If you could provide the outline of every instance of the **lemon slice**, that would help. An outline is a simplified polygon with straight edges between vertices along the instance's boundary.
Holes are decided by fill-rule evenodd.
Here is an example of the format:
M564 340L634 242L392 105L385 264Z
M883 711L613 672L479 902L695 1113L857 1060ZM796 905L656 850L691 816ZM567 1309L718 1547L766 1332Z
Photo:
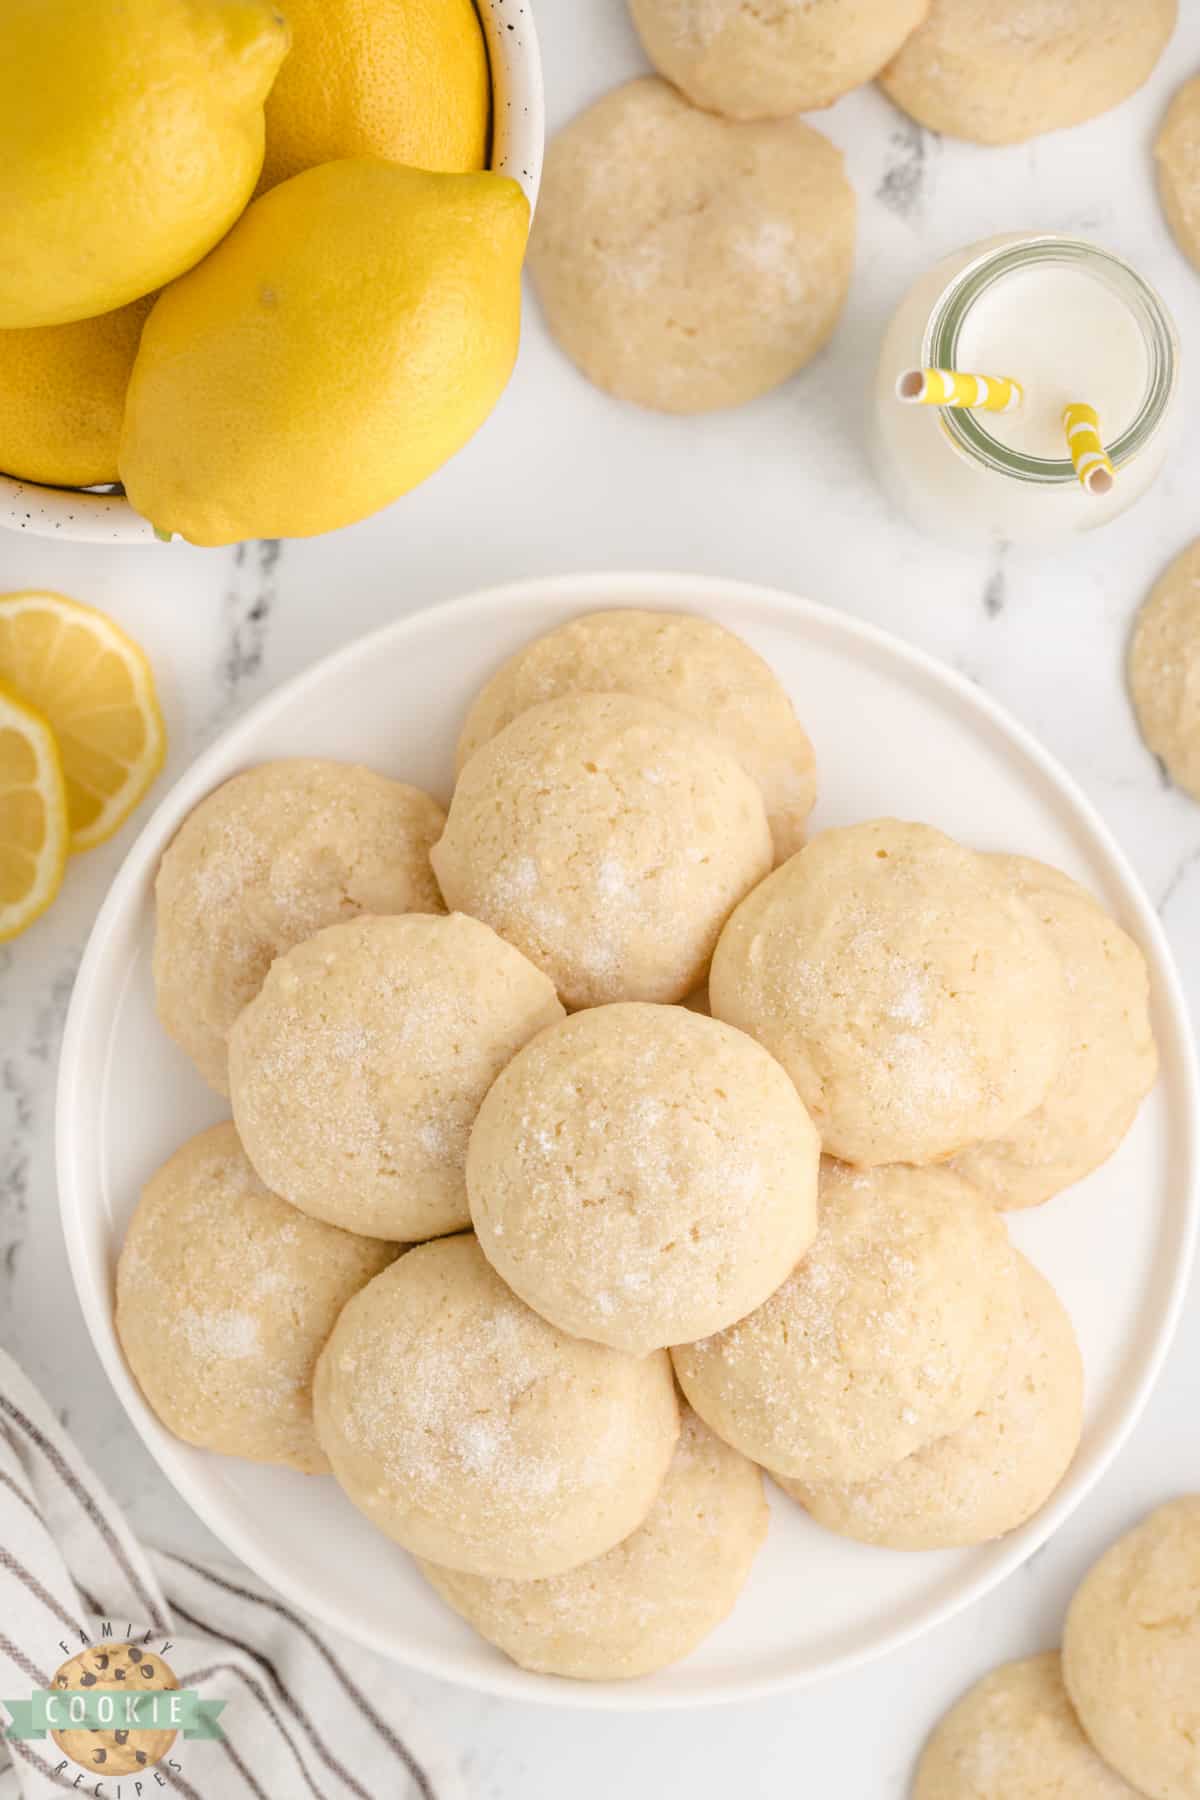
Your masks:
M48 723L7 688L0 686L0 942L19 934L51 904L61 884L69 850L70 832L64 779L54 735Z
M57 739L67 797L72 852L92 848L112 835L141 800L164 763L165 733L149 664L142 650L103 613L53 592L31 591L0 595L0 678L49 722Z

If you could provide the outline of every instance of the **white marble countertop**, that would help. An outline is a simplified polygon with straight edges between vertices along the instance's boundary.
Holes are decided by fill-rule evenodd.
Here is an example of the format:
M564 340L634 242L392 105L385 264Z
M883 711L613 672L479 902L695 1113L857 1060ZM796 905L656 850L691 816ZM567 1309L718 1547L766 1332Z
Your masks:
M950 661L1021 716L1077 777L1121 840L1160 909L1194 1006L1200 998L1200 807L1166 788L1138 741L1122 685L1123 649L1132 613L1158 570L1200 527L1195 505L1200 450L1185 448L1135 513L1054 557L965 555L919 538L888 512L870 477L864 441L864 393L883 324L907 282L938 254L1003 229L1048 228L1090 235L1130 257L1167 296L1185 338L1184 411L1194 419L1200 354L1200 279L1170 244L1154 197L1150 143L1170 92L1200 67L1200 7L1184 0L1185 18L1157 75L1131 103L1094 125L1002 152L937 140L909 125L872 89L853 95L815 121L842 146L861 202L860 266L834 347L794 383L739 413L682 421L632 411L591 390L554 349L531 302L518 374L491 422L455 463L386 514L327 539L203 552L180 546L114 551L0 535L0 588L49 585L107 608L146 644L159 674L172 742L170 778L249 701L325 652L402 611L517 575L608 567L669 567L763 580L866 617ZM617 1791L639 1800L666 1794L901 1800L918 1741L956 1691L996 1661L1055 1642L1065 1597L1091 1557L1146 1506L1200 1482L1200 1307L1192 1308L1138 1431L1097 1491L1043 1552L986 1601L909 1649L815 1691L703 1713L592 1715L488 1699L413 1676L410 1684L432 1728L459 1747L475 1800L598 1800ZM159 1542L201 1545L206 1533L150 1463L96 1365L74 1300L57 1222L52 1152L54 1074L62 1020L89 923L133 832L75 864L52 914L0 954L0 1335L63 1414L142 1534ZM551 127L643 65L620 0L540 0Z

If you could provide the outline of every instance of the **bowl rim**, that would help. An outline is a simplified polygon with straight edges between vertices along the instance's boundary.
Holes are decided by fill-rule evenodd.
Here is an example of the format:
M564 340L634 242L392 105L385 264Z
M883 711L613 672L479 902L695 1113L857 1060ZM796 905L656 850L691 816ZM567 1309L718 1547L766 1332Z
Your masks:
M320 658L258 700L192 762L158 804L119 868L91 930L73 990L61 1047L56 1095L55 1142L59 1208L74 1286L96 1354L129 1417L168 1482L229 1549L257 1570L257 1553L241 1529L212 1526L207 1495L192 1475L167 1474L154 1437L161 1431L132 1380L116 1340L110 1297L99 1300L82 1240L83 1199L89 1187L69 1124L72 1100L84 1077L84 1027L113 927L147 877L148 867L198 800L226 775L222 765L230 737L253 734L277 709L288 709L314 685L425 630L434 614L454 614L461 629L471 629L518 601L568 599L582 611L638 605L678 610L686 593L695 609L744 605L833 627L864 650L899 662L915 681L931 682L979 717L1065 801L1117 875L1133 910L1133 923L1158 978L1174 1041L1183 1094L1181 1203L1176 1260L1140 1375L1087 1467L1074 1469L1040 1512L993 1547L993 1559L915 1621L898 1623L876 1641L838 1653L819 1669L782 1670L746 1679L715 1675L686 1693L664 1694L617 1681L594 1685L531 1675L513 1666L464 1672L450 1652L402 1653L371 1629L326 1608L284 1572L261 1577L298 1608L385 1657L439 1678L505 1698L594 1710L653 1712L753 1700L807 1687L860 1667L919 1639L996 1588L1054 1534L1100 1481L1132 1433L1159 1378L1185 1304L1200 1226L1200 1073L1187 1004L1166 934L1143 885L1110 828L1071 774L1009 710L946 663L875 624L768 585L668 571L620 572L515 580L427 606L396 619Z
M524 188L532 213L537 203L545 146L545 98L542 66L532 0L517 0L502 17L504 0L473 0L487 46L492 98L492 147L488 166L493 172L510 174ZM101 488L70 487L35 482L0 472L0 528L66 541L125 545L161 543L152 524L135 511L122 492ZM503 116L506 128L498 132L497 120Z

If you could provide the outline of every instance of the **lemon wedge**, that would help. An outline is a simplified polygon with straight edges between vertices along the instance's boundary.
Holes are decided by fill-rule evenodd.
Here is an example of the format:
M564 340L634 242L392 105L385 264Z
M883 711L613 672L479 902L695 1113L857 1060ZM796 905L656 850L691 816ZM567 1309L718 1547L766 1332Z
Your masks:
M7 688L0 686L0 942L23 932L50 904L60 887L68 855L70 832L65 785L55 737L48 723Z
M138 805L161 768L165 753L165 733L150 666L142 650L103 613L55 592L32 591L0 595L0 679L51 727L57 741L69 819L71 852L88 849L108 839Z

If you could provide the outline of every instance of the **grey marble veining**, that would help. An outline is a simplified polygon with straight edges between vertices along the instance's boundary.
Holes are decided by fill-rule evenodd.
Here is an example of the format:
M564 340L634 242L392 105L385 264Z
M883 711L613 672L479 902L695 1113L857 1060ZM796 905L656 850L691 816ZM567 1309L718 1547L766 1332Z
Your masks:
M875 198L900 219L911 224L918 223L929 205L935 203L933 164L942 144L938 134L929 132L912 120L902 119L889 134L890 155L875 190Z
M221 640L216 673L216 685L219 697L209 726L213 734L229 722L263 686L269 638L280 586L284 543L277 539L246 542L235 547L221 604Z

